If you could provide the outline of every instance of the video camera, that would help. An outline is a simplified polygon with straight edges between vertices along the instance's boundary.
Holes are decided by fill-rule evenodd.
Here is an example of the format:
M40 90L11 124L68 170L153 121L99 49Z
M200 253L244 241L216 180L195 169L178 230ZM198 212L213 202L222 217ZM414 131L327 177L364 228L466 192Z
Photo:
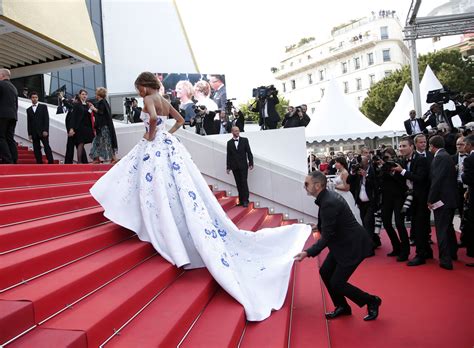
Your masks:
M255 98L261 99L265 99L278 94L278 90L273 86L275 85L271 85L269 86L262 86L253 89L252 96Z
M203 105L198 105L194 104L193 107L193 111L194 111L196 115L200 115L203 114L206 109L207 108Z
M434 103L445 104L449 102L450 101L459 101L460 96L461 97L459 92L452 91L447 88L440 88L442 89L432 90L428 92L426 102L429 103Z
M234 100L236 100L236 98L230 98L232 99L227 99L225 105L225 109L226 115L230 115L232 114L232 110L234 107L233 103L231 102Z

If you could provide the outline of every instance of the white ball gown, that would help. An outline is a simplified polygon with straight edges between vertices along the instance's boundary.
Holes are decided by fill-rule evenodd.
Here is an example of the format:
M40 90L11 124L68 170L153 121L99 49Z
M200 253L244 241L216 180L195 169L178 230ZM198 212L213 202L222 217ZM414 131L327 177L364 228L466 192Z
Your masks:
M91 188L90 193L104 207L104 215L110 220L135 232L142 241L150 242L162 257L174 265L188 269L206 267L218 283L232 296L244 306L247 319L251 321L260 321L268 317L273 309L280 309L286 296L294 255L301 251L310 233L310 227L302 224L263 229L256 232L241 230L228 218L185 148L176 137L164 130L167 117L159 116L157 122L157 134L153 141L142 140ZM149 114L142 113L145 125L149 128Z
M338 189L334 189L334 191L341 195L345 200L349 206L355 218L360 225L362 225L362 219L361 221L360 211L356 204L355 200L351 192L349 191L343 191ZM339 173L334 179L333 181L335 186L339 185L343 183L343 179L341 177Z

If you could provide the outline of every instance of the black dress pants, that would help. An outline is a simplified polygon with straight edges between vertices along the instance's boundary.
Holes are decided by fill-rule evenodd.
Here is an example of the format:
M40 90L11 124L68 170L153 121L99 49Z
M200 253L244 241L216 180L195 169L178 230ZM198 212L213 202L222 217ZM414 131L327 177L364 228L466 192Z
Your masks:
M239 203L241 204L250 202L249 201L249 192L247 180L248 176L248 168L239 168L235 169L231 169L234 176L238 192L239 198Z
M17 121L13 119L0 118L0 163L14 164L17 163L18 157L17 145L14 139L15 128Z
M53 164L54 162L52 151L49 144L49 137L40 137L36 135L32 137L33 147L35 157L37 164L42 164L43 162L42 160L41 143L43 144L45 154L47 158L49 164Z
M356 304L360 307L366 305L374 300L373 296L350 284L348 281L350 277L357 268L360 263L349 266L343 266L337 263L331 252L330 252L321 266L319 272L322 279L335 306L343 306L347 307L349 306L346 300L346 297Z
M453 225L453 221L455 209L447 208L443 206L438 208L434 210L435 225L439 251L439 258L440 264L448 264L448 265L452 263L452 258L456 256L457 252L457 245L455 233Z
M416 251L416 256L422 258L432 257L432 250L429 242L430 240L430 230L431 232L430 217L431 213L427 206L427 197L425 198L421 197L417 195L414 195L412 206L412 227L416 232L414 235L415 239Z
M404 196L394 196L392 197L384 197L382 205L382 217L383 225L391 242L394 251L406 256L408 256L410 252L409 237L404 222L404 218L401 212L404 201ZM392 224L392 216L395 215L395 224L397 229L397 233Z
M380 245L380 238L375 232L375 208L373 203L369 201L370 202L360 202L358 205L360 211L360 215L363 225L367 232L370 238L374 242L374 246Z

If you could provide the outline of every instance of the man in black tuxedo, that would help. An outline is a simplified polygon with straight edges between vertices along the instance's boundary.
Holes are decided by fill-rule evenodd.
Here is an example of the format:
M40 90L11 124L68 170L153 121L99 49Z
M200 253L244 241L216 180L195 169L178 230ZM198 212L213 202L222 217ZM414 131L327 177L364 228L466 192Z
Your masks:
M398 164L393 169L394 172L400 173L407 181L407 185L413 198L410 210L411 211L412 227L416 232L413 237L416 245L416 256L408 262L408 266L416 266L424 264L426 259L433 256L431 248L429 244L430 212L427 206L428 196L430 185L429 180L430 166L427 158L419 154L414 151L414 143L411 137L405 137L400 142L399 149L401 154L404 158L403 167Z
M426 128L425 124L424 123L422 119L416 118L416 112L415 110L411 110L409 114L409 119L407 119L404 123L405 128L408 135L412 135L424 132Z
M49 164L53 164L54 161L51 149L49 143L49 113L46 105L38 103L38 93L33 91L30 95L30 98L33 104L27 110L27 128L29 139L33 144L33 148L37 165L43 163L40 141L43 145L45 154Z
M327 181L326 176L319 171L313 171L305 179L305 188L308 194L316 198L315 202L319 209L317 226L312 225L313 231L317 230L320 239L308 249L297 254L293 259L300 261L307 257L314 257L320 254L323 249L328 247L330 251L320 268L320 274L335 306L335 310L326 314L326 319L333 319L340 316L351 314L351 308L347 302L346 297L361 307L367 305L368 313L364 320L369 321L377 318L382 300L378 296L371 295L348 283L350 277L362 261L373 252L372 243L363 227L357 222L344 198L338 194L326 189Z
M431 164L431 184L428 199L428 207L434 211L435 224L438 243L439 253L440 267L449 270L453 270L452 259L457 260L457 245L455 233L453 225L454 212L456 207L457 195L457 186L455 165L451 157L444 148L444 140L440 135L435 135L429 139L430 151L434 154L434 158Z
M280 115L278 113L276 109L276 105L279 104L279 100L277 96L277 92L276 90L268 96L263 97L259 97L256 101L256 106L251 110L259 113L259 125L261 128L261 130L272 129L276 129L278 123L280 119Z
M379 235L375 234L375 214L378 209L379 201L378 188L378 184L374 169L367 156L360 156L360 163L353 163L351 167L351 171L347 181L351 188L351 192L355 199L357 205L360 211L360 215L363 225L374 244L374 247L379 247L381 243Z
M233 128L234 125L240 129L240 132L244 132L245 122L245 118L243 113L239 110L234 110L233 113L233 117L234 117L231 123Z
M15 86L10 81L10 71L7 69L0 69L0 163L17 163L18 158L17 145L14 139L15 128L17 122L18 100L18 92Z
M432 128L436 128L443 123L447 124L448 128L451 129L453 128L453 124L451 118L454 114L448 110L443 110L443 104L439 104L435 103L430 106L430 111L424 115L424 120L425 126L431 126Z
M132 113L132 117L133 123L138 123L143 122L140 117L141 115L142 108L138 106L138 101L134 98L132 98L132 108L131 106Z
M467 256L474 257L474 134L470 134L469 136L465 137L465 149L470 155L464 159L463 167L462 180L464 184L468 185L467 202L468 208L466 212L465 221L465 241ZM474 263L468 263L467 266L474 267Z
M238 191L239 197L239 205L247 207L249 203L249 191L247 181L248 173L248 169L253 170L253 156L250 147L249 142L247 138L240 137L240 132L239 128L234 126L231 130L233 137L227 143L227 175L231 171L233 173Z
M214 128L217 132L217 134L226 134L231 132L232 124L228 119L226 114L225 111L219 111L219 118L218 120L214 120Z

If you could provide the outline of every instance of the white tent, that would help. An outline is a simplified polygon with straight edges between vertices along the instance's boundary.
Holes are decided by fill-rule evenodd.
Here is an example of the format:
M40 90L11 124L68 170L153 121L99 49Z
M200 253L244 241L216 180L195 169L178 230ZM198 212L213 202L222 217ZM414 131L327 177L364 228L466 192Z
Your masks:
M409 118L409 111L414 109L413 104L413 95L410 89L407 84L405 84L397 102L395 104L394 108L384 122L381 127L382 130L405 131L404 125L404 121Z
M426 103L426 97L429 91L444 88L440 82L437 78L432 70L429 65L427 65L421 82L420 83L420 92L421 104L421 108L422 114L429 110L431 103ZM420 114L416 116L421 116Z
M326 88L325 93L321 101L318 105L311 119L311 121L305 130L306 136L306 140L310 142L315 141L344 140L371 137L369 138L388 136L392 136L394 132L382 132L380 127L366 117L351 103L347 101L347 97L340 89L335 80L331 80Z

